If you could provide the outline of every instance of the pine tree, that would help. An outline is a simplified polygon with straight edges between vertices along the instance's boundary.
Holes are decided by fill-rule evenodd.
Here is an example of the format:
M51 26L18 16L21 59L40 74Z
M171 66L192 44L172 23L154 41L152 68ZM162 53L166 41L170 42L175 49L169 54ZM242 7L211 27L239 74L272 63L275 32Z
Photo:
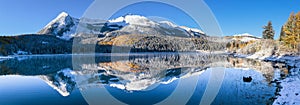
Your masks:
M284 26L283 27L282 25L281 30L279 41L283 41L284 36L285 38Z
M273 22L269 21L267 26L264 26L263 29L264 29L263 34L263 39L274 39L274 36L275 32L273 28L272 23Z

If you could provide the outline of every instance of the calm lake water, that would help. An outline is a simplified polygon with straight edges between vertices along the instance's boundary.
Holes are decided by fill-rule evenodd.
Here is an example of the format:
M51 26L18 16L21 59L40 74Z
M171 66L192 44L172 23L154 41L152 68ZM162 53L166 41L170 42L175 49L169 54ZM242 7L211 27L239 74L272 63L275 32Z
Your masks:
M186 104L193 105L210 103L216 105L232 105L259 104L263 105L268 104L272 104L279 90L277 81L287 76L287 69L285 69L283 64L277 64L269 62L229 57L225 55L215 54L189 53L142 53L129 55L123 54L116 54L112 55L108 54L86 55L68 55L22 56L9 59L0 62L1 71L0 72L0 105L77 105L94 104L98 105L113 104L130 104L143 105L151 104L172 105L170 104L179 105Z

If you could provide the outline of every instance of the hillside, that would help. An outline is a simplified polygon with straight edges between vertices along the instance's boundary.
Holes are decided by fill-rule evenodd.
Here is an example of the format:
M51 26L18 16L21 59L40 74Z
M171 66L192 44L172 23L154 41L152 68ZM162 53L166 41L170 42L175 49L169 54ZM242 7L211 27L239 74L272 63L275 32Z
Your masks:
M72 51L72 41L66 41L56 37L52 35L45 35L29 34L29 35L9 36L1 36L0 39L1 50L0 55L19 55L38 54L60 54L71 53Z
M16 55L39 54L67 54L74 53L90 53L95 51L98 53L129 52L172 52L181 51L214 50L225 50L226 43L213 40L207 35L205 33L198 29L180 26L168 21L161 21L159 22L150 20L146 17L137 15L127 15L117 18L105 21L101 20L84 18L80 19L75 18L64 12L63 12L50 22L36 34L21 35L13 36L2 36L0 39L1 50L0 55Z

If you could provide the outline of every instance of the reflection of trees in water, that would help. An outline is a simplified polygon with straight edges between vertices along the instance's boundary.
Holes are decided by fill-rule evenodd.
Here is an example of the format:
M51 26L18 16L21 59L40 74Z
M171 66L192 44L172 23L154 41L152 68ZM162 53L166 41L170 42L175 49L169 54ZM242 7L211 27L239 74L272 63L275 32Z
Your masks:
M15 73L11 70L13 69L10 69L10 68L6 66L6 63L2 63L1 61L0 68L0 75L8 75L13 74Z
M1 63L0 61L0 66L1 70L0 74L10 74L29 75L43 75L55 73L60 70L64 69L65 68L72 68L72 64L71 57L65 56L51 56L45 57L47 56L42 57L34 56L24 56L22 57L14 58L2 61Z
M260 72L266 77L268 81L271 81L274 75L274 69L278 69L282 70L282 76L284 76L288 73L286 68L282 65L269 62L266 62L255 60L239 58L234 58L228 57L224 55L208 54L201 54L197 53L185 54L176 54L172 54L144 55L111 57L112 56L96 56L95 61L91 61L92 56L84 57L86 56L81 56L77 58L79 62L72 65L72 56L47 57L29 57L15 59L11 59L0 62L1 74L9 74L32 75L37 75L53 73L62 69L67 68L77 67L76 71L81 69L88 70L98 70L99 67L103 68L107 70L112 70L124 72L151 72L159 70L163 70L175 68L189 67L196 68L222 67L231 68L247 68L255 70ZM97 64L93 64L96 60Z
M110 70L115 70L129 72L133 71L154 70L162 70L175 68L190 67L194 67L194 68L198 67L203 68L211 66L214 62L225 61L227 57L220 55L214 55L194 54L175 54L177 55L171 54L165 54L167 55L151 56L133 57L129 57L129 60L110 62L104 62L106 63L98 62L99 66Z
M157 82L163 80L167 81L173 77L177 77L179 78L187 73L194 74L212 67L239 68L247 68L258 71L263 74L269 84L273 80L274 76L274 69L280 69L283 78L288 73L284 66L279 64L268 62L239 58L232 58L225 55L207 54L192 53L190 54L171 54L149 55L123 56L113 58L113 60L111 56L96 56L95 61L91 61L93 56L81 56L76 59L81 60L76 64L72 64L72 59L74 59L70 56L44 57L30 57L22 59L11 59L4 61L0 62L1 69L0 74L3 75L17 74L22 75L42 75L41 78L46 81L49 85L61 89L57 91L64 92L61 94L70 93L77 83L75 83L71 78L60 71L66 68L71 68L75 66L76 68L74 72L79 75L88 75L84 80L80 82L90 84L94 83L99 84L107 84L111 83L120 82L120 80L134 81L138 81L144 79L154 80ZM133 77L141 77L136 79L129 79ZM64 83L66 87L60 87L64 85Z
M228 61L229 62L231 63L233 67L240 68L247 68L255 70L261 72L268 82L271 82L273 80L274 76L274 69L275 69L272 64L271 62L264 62L256 60L249 59L235 58L229 58Z
M4 56L8 55L8 53L6 49L7 49L7 45L10 45L11 44L11 40L17 39L19 37L13 37L1 36L0 39L0 55L4 55Z
M190 67L199 68L219 67L232 68L246 68L258 71L264 75L269 83L270 82L272 81L274 77L274 70L276 69L280 69L283 77L285 73L286 75L286 70L283 65L284 64L276 64L271 62L267 62L256 60L241 58L233 58L222 55L218 55L194 54L178 54L176 55L168 55L152 56L148 56L133 58L129 58L129 60L110 62L102 62L98 63L98 66L104 68L108 70L114 70L122 72L151 72L159 70L164 70L174 68Z
M273 72L277 69L281 70L280 71L280 74L281 78L285 78L288 74L288 70L285 66L285 64L270 62L266 62L258 60L249 59L239 58L228 58L228 62L230 62L231 63L233 67L240 68L247 68L252 69L258 71L262 73L265 78L266 76L267 81L270 83L272 80L273 82L275 72Z

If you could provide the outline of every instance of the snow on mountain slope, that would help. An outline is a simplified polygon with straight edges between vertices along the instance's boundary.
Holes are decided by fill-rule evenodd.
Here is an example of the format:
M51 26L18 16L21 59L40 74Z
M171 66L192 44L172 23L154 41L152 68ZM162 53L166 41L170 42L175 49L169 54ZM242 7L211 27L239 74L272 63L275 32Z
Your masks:
M45 26L42 30L37 33L42 34L51 34L55 35L60 38L63 39L68 40L73 37L71 36L74 34L75 34L77 26L80 20L72 17L68 14L64 12L62 12L53 20Z
M137 15L128 15L124 16L109 20L107 24L107 27L110 27L111 29L115 29L113 33L114 35L116 32L121 33L140 34L144 34L161 35L169 35L187 37L193 36L200 37L201 35L205 35L205 33L200 30L192 28L185 27L183 26L179 26L173 23L168 21L164 21L156 22L151 20L146 17Z
M167 21L160 21L159 23L161 27L168 28L173 28L178 27L178 26L171 22Z
M241 34L232 35L234 36L233 40L239 40L243 42L245 42L254 41L259 39L261 38L255 37L255 36L248 33L245 33Z
M185 26L181 26L179 27L185 30L190 34L193 36L198 36L205 35L205 33L204 32L200 30L195 28L190 28Z
M168 35L188 37L194 36L199 37L202 35L205 35L205 33L198 29L190 28L182 26L179 26L173 23L168 21L164 21L156 22L151 20L146 17L138 15L127 15L106 21L97 19L90 19L84 18L80 19L80 20L72 17L68 14L64 12L62 12L53 20L48 24L40 31L37 33L42 34L49 34L54 35L62 39L67 40L68 40L74 37L79 33L90 34L105 34L103 35L110 34L116 35L127 34L138 34L161 35Z
M120 17L119 17L115 19L110 20L109 19L108 24L115 24L120 23L117 25L124 26L129 25L129 24L133 25L148 26L154 26L158 25L158 24L150 20L143 16L135 15L128 15Z

